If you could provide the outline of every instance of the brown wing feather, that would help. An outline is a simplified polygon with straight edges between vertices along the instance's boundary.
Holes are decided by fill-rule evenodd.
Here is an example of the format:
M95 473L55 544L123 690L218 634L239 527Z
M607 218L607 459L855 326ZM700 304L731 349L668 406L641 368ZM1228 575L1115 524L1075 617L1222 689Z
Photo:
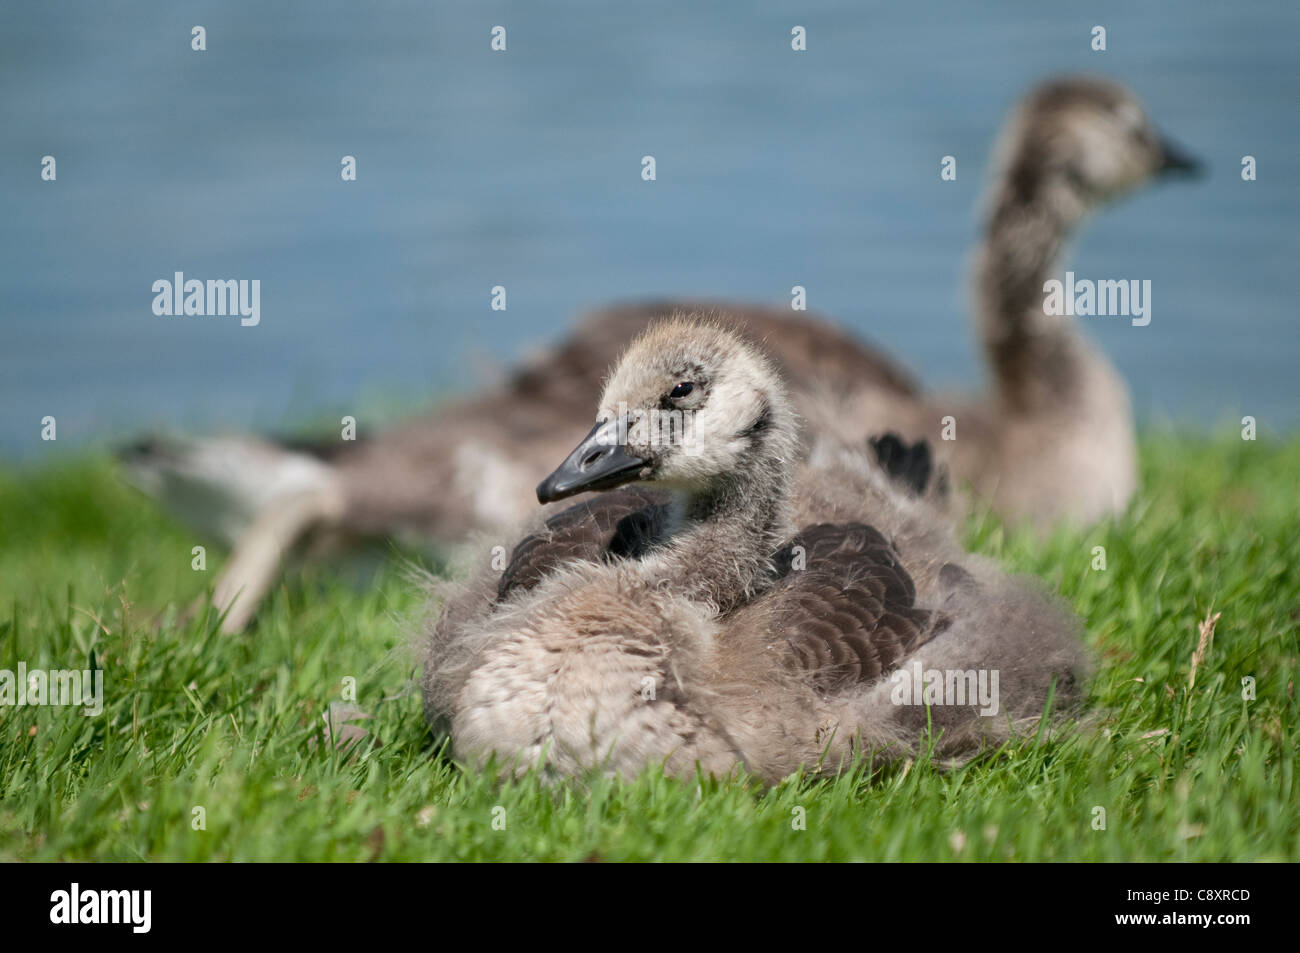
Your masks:
M856 524L820 524L806 528L774 557L780 579L756 601L772 621L773 637L786 641L790 666L813 673L818 687L829 691L857 682L870 682L891 671L905 656L946 628L949 620L943 614L915 606L915 587L891 543L871 526Z
M531 589L560 565L575 560L599 561L640 555L661 533L666 517L667 508L665 495L640 488L628 488L597 495L565 509L548 520L541 531L526 536L515 548L498 586L498 601L515 592Z

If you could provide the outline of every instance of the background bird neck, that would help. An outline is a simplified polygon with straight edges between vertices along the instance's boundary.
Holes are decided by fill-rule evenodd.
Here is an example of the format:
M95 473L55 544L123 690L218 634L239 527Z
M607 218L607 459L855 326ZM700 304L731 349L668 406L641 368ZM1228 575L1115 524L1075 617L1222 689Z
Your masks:
M1082 212L1071 195L1054 202L1045 185L1018 190L1008 181L998 195L987 224L985 239L977 260L975 278L978 326L999 404L1006 410L1025 412L1068 404L1076 399L1083 380L1082 365L1092 351L1076 329L1073 318L1044 314L1044 282L1054 274L1062 249Z

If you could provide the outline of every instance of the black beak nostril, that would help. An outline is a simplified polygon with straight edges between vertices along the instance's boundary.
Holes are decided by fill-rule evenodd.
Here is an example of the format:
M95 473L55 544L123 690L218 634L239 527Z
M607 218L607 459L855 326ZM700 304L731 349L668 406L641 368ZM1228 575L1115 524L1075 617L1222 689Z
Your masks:
M612 438L607 420L598 423L561 465L538 486L537 493L539 501L545 504L588 491L610 489L642 478L641 473L647 461L627 451L626 446Z

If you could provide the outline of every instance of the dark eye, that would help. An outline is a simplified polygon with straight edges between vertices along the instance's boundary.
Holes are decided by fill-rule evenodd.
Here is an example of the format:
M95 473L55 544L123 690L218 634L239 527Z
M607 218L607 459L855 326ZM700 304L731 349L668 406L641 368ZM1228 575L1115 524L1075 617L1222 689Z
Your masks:
M693 392L695 386L693 382L681 382L676 385L670 393L670 398L675 400L683 398L689 395Z

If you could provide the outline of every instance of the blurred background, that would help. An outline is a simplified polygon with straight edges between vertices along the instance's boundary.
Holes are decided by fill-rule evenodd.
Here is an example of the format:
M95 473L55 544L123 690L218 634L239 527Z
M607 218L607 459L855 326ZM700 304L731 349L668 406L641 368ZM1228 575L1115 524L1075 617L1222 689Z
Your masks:
M1289 0L1234 6L1208 0L1174 3L783 2L614 4L326 1L292 5L255 2L6 4L0 11L0 456L32 460L55 446L39 440L42 416L58 418L58 449L81 448L153 428L284 431L327 412L394 414L487 382L537 344L559 337L583 308L645 296L699 296L788 304L791 285L805 285L810 306L884 346L933 386L980 383L966 290L990 146L1010 106L1035 81L1061 71L1097 72L1131 84L1164 131L1210 165L1206 180L1152 186L1097 216L1080 235L1066 264L1080 276L1152 279L1152 324L1136 329L1123 318L1081 318L1128 378L1142 420L1204 430L1252 413L1265 431L1300 422L1296 288L1300 196L1300 6ZM152 284L178 270L188 277L261 279L261 325L249 328L230 317L155 317ZM941 156L957 156L958 181L940 181ZM489 50L491 27L507 27L507 53ZM793 25L807 27L807 53L790 51ZM1241 157L1256 156L1259 181L1241 181ZM357 157L357 181L340 180L341 156ZM492 286L507 287L508 311L490 310ZM642 182L640 158L656 156L658 181ZM1092 25L1107 27L1107 51L1090 50ZM40 180L43 155L57 158L57 182ZM192 26L207 29L207 52L190 50Z

